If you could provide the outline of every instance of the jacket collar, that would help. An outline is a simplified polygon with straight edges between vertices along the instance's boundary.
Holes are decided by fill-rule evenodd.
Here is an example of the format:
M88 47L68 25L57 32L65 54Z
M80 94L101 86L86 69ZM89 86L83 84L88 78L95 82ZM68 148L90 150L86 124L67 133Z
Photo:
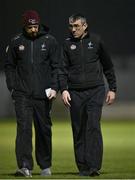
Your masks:
M88 30L87 33L83 38L74 38L74 37L71 33L70 35L70 39L75 42L77 42L84 39L88 39L90 36L90 34Z

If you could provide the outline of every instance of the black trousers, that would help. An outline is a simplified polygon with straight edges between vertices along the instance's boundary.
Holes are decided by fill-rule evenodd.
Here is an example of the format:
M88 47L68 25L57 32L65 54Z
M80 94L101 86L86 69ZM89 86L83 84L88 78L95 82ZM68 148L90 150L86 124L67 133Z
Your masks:
M98 170L101 168L103 151L103 144L101 131L100 122L102 110L103 103L105 94L105 90L104 86L101 86L97 87L85 90L78 91L74 90L70 90L71 100L71 106L70 110L72 127L73 132L74 146L75 158L77 166L79 170L79 171L88 170L91 168L95 168Z
M37 164L39 165L42 170L51 166L52 152L52 145L51 138L52 134L51 129L51 125L52 125L50 116L51 102L47 99L35 99L21 95L19 96L14 97L15 103L15 107L17 123L16 147L15 152L16 150L16 156L18 167L20 168L24 167L29 169L30 170L34 169L33 168L32 147L32 120L34 120L35 134L35 152Z

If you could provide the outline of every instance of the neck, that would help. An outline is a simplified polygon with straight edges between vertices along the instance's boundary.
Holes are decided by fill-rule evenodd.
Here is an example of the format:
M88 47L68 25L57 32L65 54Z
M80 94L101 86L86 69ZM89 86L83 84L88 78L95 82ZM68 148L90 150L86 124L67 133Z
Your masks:
M87 32L86 32L79 38L82 39L87 35Z

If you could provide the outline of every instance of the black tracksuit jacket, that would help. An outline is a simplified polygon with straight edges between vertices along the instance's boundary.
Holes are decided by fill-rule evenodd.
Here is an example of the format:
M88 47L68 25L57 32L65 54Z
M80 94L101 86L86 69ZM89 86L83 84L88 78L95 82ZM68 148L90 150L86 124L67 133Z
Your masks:
M103 74L104 74L107 80L109 85L109 89L115 92L116 90L116 79L112 62L110 57L105 49L104 45L101 39L98 35L94 34L88 34L82 39L78 39L71 37L65 40L62 50L62 57L60 65L59 77L60 87L61 93L63 90L72 89L86 89L97 86L102 85L104 85L104 81Z
M57 91L58 89L58 68L59 50L58 45L55 38L49 34L46 30L48 30L45 26L41 26L43 27L40 27L40 31L35 39L31 39L30 36L29 38L24 30L23 33L16 36L12 39L7 49L5 65L6 80L9 91L14 90L14 93L21 93L25 95L32 95L33 97L40 98L44 98L45 96L45 89L47 88L51 88Z

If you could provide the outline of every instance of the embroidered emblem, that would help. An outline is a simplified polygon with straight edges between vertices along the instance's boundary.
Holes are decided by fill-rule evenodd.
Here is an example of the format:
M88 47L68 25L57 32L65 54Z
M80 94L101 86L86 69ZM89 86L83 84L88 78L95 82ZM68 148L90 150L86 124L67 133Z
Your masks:
M37 23L36 19L30 19L27 21L31 24L36 24Z
M44 42L41 46L41 51L46 51L46 44Z
M76 49L76 45L73 44L70 46L71 50L75 50Z
M88 49L93 49L93 43L90 41L88 44Z
M24 45L20 45L19 47L19 51L24 51L25 48Z

